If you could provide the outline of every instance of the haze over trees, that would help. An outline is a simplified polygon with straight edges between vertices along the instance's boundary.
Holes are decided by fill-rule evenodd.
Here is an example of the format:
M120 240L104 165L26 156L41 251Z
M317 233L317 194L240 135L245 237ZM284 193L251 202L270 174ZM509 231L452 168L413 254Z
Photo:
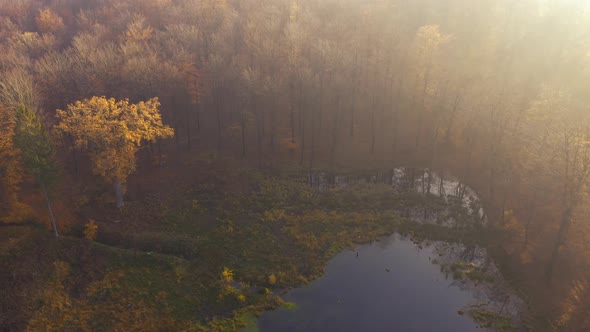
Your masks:
M29 220L34 213L30 186L41 186L51 211L51 193L44 188L58 167L62 183L82 185L94 181L89 169L115 187L117 207L122 208L126 183L131 173L147 174L155 168L174 167L174 163L209 150L269 169L295 164L307 168L414 166L442 172L449 170L478 191L493 227L507 240L499 248L523 281L520 285L541 308L539 316L548 315L551 327L574 331L588 327L590 265L588 206L588 183L590 175L590 34L590 3L578 0L363 0L88 0L0 0L0 221L12 224Z

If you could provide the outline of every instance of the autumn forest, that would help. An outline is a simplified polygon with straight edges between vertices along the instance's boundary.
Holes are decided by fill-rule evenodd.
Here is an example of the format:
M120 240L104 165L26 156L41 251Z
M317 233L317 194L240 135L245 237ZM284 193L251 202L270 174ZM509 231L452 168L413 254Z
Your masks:
M286 291L315 282L335 255L395 233L411 238L419 250L439 241L486 249L485 265L475 266L463 257L439 266L458 282L475 287L488 282L523 303L511 316L507 300L489 299L490 310L460 309L457 318L469 312L473 323L500 331L590 331L590 95L590 2L575 0L0 0L0 291L0 331L259 331L277 331L256 320L269 310L293 306ZM467 191L477 193L469 204L463 203ZM418 215L438 222L411 222ZM451 195L445 181L452 181L455 194Z

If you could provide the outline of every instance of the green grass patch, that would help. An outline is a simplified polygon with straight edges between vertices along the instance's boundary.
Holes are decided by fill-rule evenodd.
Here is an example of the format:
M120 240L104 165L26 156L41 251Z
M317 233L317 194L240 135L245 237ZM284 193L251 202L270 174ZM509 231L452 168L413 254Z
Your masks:
M293 311L298 309L298 307L297 303L293 302L285 302L283 305L283 307L289 310Z
M462 280L466 278L476 283L487 282L492 282L495 280L493 276L486 272L484 268L474 265L476 264L459 261L451 264L448 268L453 275L454 280Z
M259 331L258 324L258 319L255 315L247 313L246 313L239 316L239 320L241 320L245 326L239 329L238 332L257 332Z

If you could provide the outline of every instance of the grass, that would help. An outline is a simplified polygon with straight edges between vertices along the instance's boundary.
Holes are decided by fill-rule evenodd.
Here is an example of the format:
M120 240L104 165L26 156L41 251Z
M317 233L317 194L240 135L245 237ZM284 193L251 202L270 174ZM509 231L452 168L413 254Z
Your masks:
M485 328L493 327L497 332L515 332L519 329L513 325L511 317L507 315L503 315L495 312L491 310L471 310L470 314L476 322L478 322L480 327Z
M240 316L240 320L242 320L246 326L239 329L238 332L259 332L258 325L258 319L255 315L251 314L244 314Z
M283 307L287 309L292 311L297 310L298 306L296 303L292 302L285 302L283 305Z
M462 280L466 278L476 283L487 282L492 282L495 280L493 276L487 273L484 268L474 265L476 264L459 261L451 264L448 268L453 274L453 278L456 280Z

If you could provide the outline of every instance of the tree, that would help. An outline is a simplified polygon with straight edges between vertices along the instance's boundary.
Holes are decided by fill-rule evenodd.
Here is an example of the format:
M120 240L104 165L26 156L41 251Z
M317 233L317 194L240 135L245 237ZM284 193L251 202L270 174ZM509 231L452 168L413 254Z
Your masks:
M25 204L20 201L18 195L23 174L22 174L19 151L15 148L14 139L15 119L13 111L6 108L0 107L0 203L0 211L5 216L0 220L9 222L20 221L24 219L30 212L30 208Z
M121 38L124 42L129 43L144 43L148 41L152 38L153 34L153 30L150 26L145 24L145 18L141 16L135 16L129 24L127 29L124 34Z
M416 34L413 47L415 83L413 99L413 105L417 107L418 119L415 143L415 147L418 148L424 125L423 122L427 112L426 102L427 98L436 87L437 83L437 72L440 60L438 58L440 54L441 48L451 40L451 36L442 34L438 25L427 25L419 28ZM415 104L418 94L420 97L420 105Z
M562 246L566 243L568 233L575 220L577 210L582 203L590 175L590 120L586 114L585 108L566 90L549 86L545 86L528 111L529 115L529 133L535 138L537 162L543 164L543 168L551 178L555 180L561 195L560 207L561 209L559 218L555 223L559 225L551 257L546 272L548 279L552 279Z
M39 97L36 90L33 77L23 68L16 68L3 74L0 83L0 102L7 107L14 109L19 107L21 105L35 109L39 104Z
M21 106L33 108L36 108L39 103L39 97L34 85L33 78L24 67L16 67L5 73L0 81L0 103L7 107L0 110L0 184L5 193L3 198L7 202L6 207L8 211L5 220L10 222L21 221L30 216L31 209L28 205L23 203L19 198L20 185L23 180L22 159L21 153L15 142L15 134L17 118L17 111Z
M40 10L35 20L36 24L40 32L45 33L57 33L61 32L64 28L63 21L61 17L48 8Z
M128 175L134 171L136 166L136 154L144 141L150 142L174 136L173 129L163 124L159 109L160 104L157 98L135 104L130 104L128 99L117 101L113 98L108 99L104 97L93 97L68 105L67 110L57 110L57 117L60 122L56 127L59 132L73 136L75 140L75 145L88 151L94 166L93 171L107 179L114 184L118 209L123 207L123 191Z
M44 126L36 112L22 104L16 111L16 122L14 130L14 145L19 151L25 169L38 181L45 198L55 236L58 237L58 231L53 211L47 189L47 183L54 179L54 174L56 169L54 161L54 151L51 137L48 131Z
M551 281L559 256L561 246L565 244L569 229L574 221L575 213L582 201L583 195L586 188L587 182L590 177L590 133L588 130L588 123L583 123L574 127L563 129L556 134L559 146L558 147L561 151L558 163L562 168L556 172L563 186L561 195L562 203L562 211L559 223L559 228L551 259L547 268L547 276Z

